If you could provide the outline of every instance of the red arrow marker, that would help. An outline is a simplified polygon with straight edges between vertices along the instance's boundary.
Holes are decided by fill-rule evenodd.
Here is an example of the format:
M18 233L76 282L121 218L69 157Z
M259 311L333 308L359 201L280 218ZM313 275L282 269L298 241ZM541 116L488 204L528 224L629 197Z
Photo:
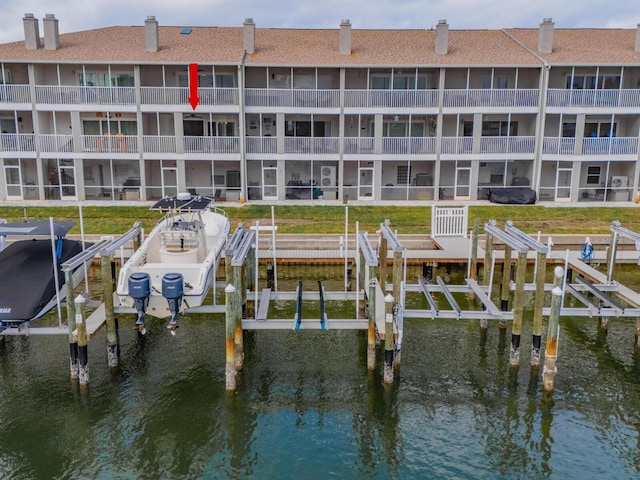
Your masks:
M198 91L198 64L192 62L189 66L189 103L194 111L199 102Z

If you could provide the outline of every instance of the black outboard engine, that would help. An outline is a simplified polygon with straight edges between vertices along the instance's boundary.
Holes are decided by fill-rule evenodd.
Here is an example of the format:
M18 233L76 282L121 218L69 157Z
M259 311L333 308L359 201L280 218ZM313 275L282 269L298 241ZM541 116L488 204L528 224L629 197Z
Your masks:
M167 328L171 329L173 334L178 325L178 315L180 307L181 306L184 292L184 286L183 275L179 273L166 273L162 279L162 294L167 300L169 309L171 313L171 320Z
M144 334L144 328L145 312L148 305L151 292L150 274L143 272L137 272L131 274L128 279L128 286L129 296L134 299L137 314L136 327Z

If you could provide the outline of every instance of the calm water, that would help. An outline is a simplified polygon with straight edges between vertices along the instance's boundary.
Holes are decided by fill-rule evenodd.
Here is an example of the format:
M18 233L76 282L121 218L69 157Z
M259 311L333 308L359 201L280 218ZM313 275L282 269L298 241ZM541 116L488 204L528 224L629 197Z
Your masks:
M366 371L366 336L360 331L289 331L248 333L245 340L245 368L238 378L238 391L225 393L224 364L224 319L201 316L184 317L177 337L169 335L162 320L152 323L145 338L132 330L133 317L123 316L120 321L120 367L111 373L106 367L104 331L89 344L91 386L83 392L68 379L68 345L65 337L8 338L0 351L0 478L23 479L149 478L292 479L566 478L640 478L640 355L634 352L634 320L613 318L606 333L597 328L597 319L563 319L561 327L558 372L552 397L545 399L541 392L541 372L529 368L530 320L525 321L521 367L510 370L508 352L511 325L503 335L494 323L482 337L477 321L406 320L401 363L393 386L383 386L380 365L374 374ZM328 316L340 317L350 313L350 305L328 304ZM275 304L270 313L293 317L293 305ZM419 296L409 299L414 309L422 301ZM325 268L319 275L336 275ZM340 280L326 288L339 289ZM292 281L300 272L291 271Z

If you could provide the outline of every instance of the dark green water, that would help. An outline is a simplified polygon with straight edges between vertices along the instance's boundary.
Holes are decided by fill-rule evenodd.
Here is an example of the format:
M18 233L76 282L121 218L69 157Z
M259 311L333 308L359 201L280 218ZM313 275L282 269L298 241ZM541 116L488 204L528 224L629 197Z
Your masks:
M244 371L238 376L238 391L225 393L224 364L224 319L201 316L184 317L177 337L169 335L162 320L151 324L146 338L132 330L133 317L120 318L120 367L115 371L107 370L104 331L89 345L91 385L85 392L69 380L66 337L7 338L0 352L0 478L15 479L185 479L328 479L576 478L640 478L640 355L634 351L634 319L611 319L607 332L599 330L596 318L562 319L554 395L545 399L541 392L541 372L529 368L530 318L525 321L520 369L509 368L510 325L502 333L494 323L482 337L477 321L433 320L405 320L402 360L392 386L383 386L380 361L375 374L366 371L366 337L362 331L260 331L246 334ZM338 302L328 306L328 316L343 317L353 308ZM293 306L281 302L271 310L293 317ZM300 272L278 272L294 281ZM422 301L419 296L408 299L413 309ZM337 275L327 269L313 277ZM339 279L328 289L340 289ZM289 287L283 278L281 289Z

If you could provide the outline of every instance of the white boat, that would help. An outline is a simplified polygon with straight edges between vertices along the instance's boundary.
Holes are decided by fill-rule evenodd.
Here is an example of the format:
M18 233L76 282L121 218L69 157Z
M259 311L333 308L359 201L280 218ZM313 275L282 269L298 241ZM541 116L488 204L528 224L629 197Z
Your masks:
M221 256L230 231L230 223L225 211L210 207L211 199L204 197L183 197L166 198L152 207L167 213L120 270L116 292L121 306L136 308L138 316L136 324L144 334L145 313L158 318L172 317L168 327L173 329L177 327L178 314L186 309L202 305L205 297L213 285Z

